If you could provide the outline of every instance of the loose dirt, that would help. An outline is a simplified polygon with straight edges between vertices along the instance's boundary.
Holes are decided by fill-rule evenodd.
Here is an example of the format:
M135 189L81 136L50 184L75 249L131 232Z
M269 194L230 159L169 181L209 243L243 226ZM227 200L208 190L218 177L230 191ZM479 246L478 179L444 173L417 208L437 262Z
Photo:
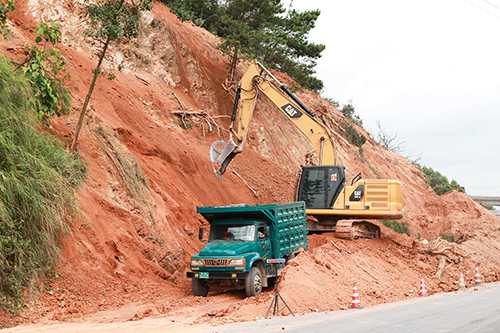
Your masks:
M95 323L111 323L122 329L139 327L134 323L153 318L165 318L176 330L197 324L210 325L249 320L264 316L274 294L272 289L265 290L259 297L245 299L244 292L212 291L206 299L192 296L190 282L186 277L190 256L198 252L204 244L197 240L197 229L203 221L196 213L196 205L253 204L292 202L297 171L313 147L267 100L260 100L249 133L245 151L233 161L221 182L213 174L208 153L210 144L217 140L227 140L234 93L227 89L229 61L216 47L219 39L189 22L181 22L161 3L155 2L153 11L145 14L139 40L112 45L104 67L112 71L119 63L125 68L114 81L98 80L78 145L78 152L89 166L89 179L79 193L80 219L69 221L71 233L61 238L61 258L51 276L44 277L40 293L29 300L27 309L15 318L5 315L0 318L4 326L21 325L13 330L47 328L56 323L68 324L70 329ZM403 221L411 228L411 236L400 235L382 225L382 239L347 241L335 238L332 234L311 235L309 249L300 253L285 269L280 279L281 294L295 313L344 310L351 306L353 283L357 283L362 306L369 306L418 296L420 279L424 276L429 294L457 290L461 271L469 288L473 286L474 266L479 263L483 283L500 280L500 219L477 204L464 194L453 192L439 197L427 186L423 173L401 156L379 146L363 128L355 128L368 139L361 152L343 137L343 115L314 92L300 91L296 94L311 109L327 118L335 134L339 163L346 166L348 182L361 171L364 178L399 179L403 184L405 215ZM70 0L34 1L16 1L16 12L10 18L13 38L1 45L4 53L13 60L23 57L22 45L34 42L37 21L57 21L62 27L64 43L59 47L67 60L73 86L73 107L70 115L55 119L51 131L67 144L71 141L99 50L99 44L83 36L85 25L81 2ZM286 75L275 73L283 83L291 82ZM181 116L170 112L185 110L191 113ZM237 69L240 75L246 70L243 62Z

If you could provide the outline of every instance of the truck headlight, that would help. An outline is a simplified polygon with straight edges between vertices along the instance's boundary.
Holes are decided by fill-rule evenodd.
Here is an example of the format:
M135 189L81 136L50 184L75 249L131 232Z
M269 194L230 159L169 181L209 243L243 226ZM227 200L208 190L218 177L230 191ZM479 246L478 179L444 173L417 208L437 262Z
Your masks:
M243 258L238 258L236 259L231 259L230 263L229 261L229 266L244 266L245 264L245 259Z
M204 264L203 260L199 259L191 259L191 266L204 266Z

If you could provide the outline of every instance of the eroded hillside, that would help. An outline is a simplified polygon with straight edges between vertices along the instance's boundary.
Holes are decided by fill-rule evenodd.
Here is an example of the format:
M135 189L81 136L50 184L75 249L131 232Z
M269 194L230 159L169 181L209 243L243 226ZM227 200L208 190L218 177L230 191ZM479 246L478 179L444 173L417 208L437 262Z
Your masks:
M147 316L163 314L182 324L205 322L218 323L251 319L264 315L272 296L272 290L267 290L258 298L245 299L241 292L212 292L208 298L192 297L190 282L185 276L191 255L198 252L204 244L197 240L197 229L203 221L196 213L196 205L244 204L292 202L296 175L312 146L269 102L261 99L255 113L246 150L235 159L221 182L213 174L208 153L210 144L216 140L226 140L234 93L228 87L228 60L217 48L218 38L188 22L181 22L161 3L155 2L153 11L144 14L140 36L137 41L113 45L105 65L110 69L121 63L125 68L114 81L98 80L77 149L89 167L89 178L79 194L79 201L85 216L71 223L72 233L62 238L62 257L52 276L47 278L41 294L16 321L22 323L85 320L99 313L103 321L138 320ZM346 166L348 182L361 171L364 178L390 178L402 181L405 204L404 222L411 227L412 237L400 235L382 226L382 239L343 241L328 234L310 236L310 250L302 253L286 268L280 284L287 303L297 313L345 309L351 304L352 282L357 281L362 303L366 306L413 297L418 294L420 276L424 276L430 293L456 290L461 270L471 287L474 265L479 263L484 281L500 280L500 220L465 195L455 192L439 197L428 188L421 171L402 157L379 146L363 128L355 128L368 139L361 152L344 138L341 113L315 93L304 91L296 94L309 108L327 118L334 131L339 162ZM16 11L11 18L13 38L1 46L10 58L23 57L23 43L33 42L37 21L57 21L62 27L64 43L60 48L68 62L73 86L73 107L71 115L54 120L53 133L70 144L100 47L83 36L85 25L81 1L16 1ZM439 240L439 234L454 235L460 244ZM286 83L291 79L277 72L279 79ZM239 67L240 76L247 68L243 62Z

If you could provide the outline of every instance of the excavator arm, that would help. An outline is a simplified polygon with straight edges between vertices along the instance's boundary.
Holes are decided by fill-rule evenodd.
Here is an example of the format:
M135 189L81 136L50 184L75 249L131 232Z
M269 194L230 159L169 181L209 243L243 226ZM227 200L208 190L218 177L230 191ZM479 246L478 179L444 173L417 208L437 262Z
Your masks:
M232 116L230 130L231 136L228 143L217 141L212 144L210 154L215 175L220 179L230 162L238 153L242 152L247 135L249 126L259 93L266 95L293 123L310 140L318 155L320 165L335 165L335 148L329 130L325 125L324 120L309 110L286 86L282 84L258 61L253 60L241 80L238 87Z

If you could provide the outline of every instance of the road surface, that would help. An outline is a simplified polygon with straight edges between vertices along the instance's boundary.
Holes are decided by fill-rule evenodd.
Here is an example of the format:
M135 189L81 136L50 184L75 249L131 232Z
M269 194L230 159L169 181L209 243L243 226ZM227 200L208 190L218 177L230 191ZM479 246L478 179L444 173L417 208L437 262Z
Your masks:
M2 330L2 333L37 333L41 332L62 333L94 333L98 332L117 333L140 333L171 332L193 333L206 332L230 333L251 332L305 332L310 333L333 332L338 333L347 332L351 333L364 332L386 333L397 332L467 332L500 332L500 283L481 285L477 291L470 289L463 291L451 293L437 294L432 296L416 298L401 302L382 305L356 310L316 313L298 316L274 317L270 319L262 319L252 322L236 323L214 327L208 324L198 325L192 325L187 321L173 322L172 318L166 315L146 318L138 321L125 321L103 322L98 317L88 318L84 321L26 325Z
M328 332L340 333L345 332L353 333L360 332L454 332L500 332L500 282L479 287L476 292L472 289L451 293L440 294L427 297L421 297L401 302L382 305L369 308L325 313L317 313L293 317L289 316L244 323L237 323L215 327L204 332L230 333L235 332L307 332L315 333Z

